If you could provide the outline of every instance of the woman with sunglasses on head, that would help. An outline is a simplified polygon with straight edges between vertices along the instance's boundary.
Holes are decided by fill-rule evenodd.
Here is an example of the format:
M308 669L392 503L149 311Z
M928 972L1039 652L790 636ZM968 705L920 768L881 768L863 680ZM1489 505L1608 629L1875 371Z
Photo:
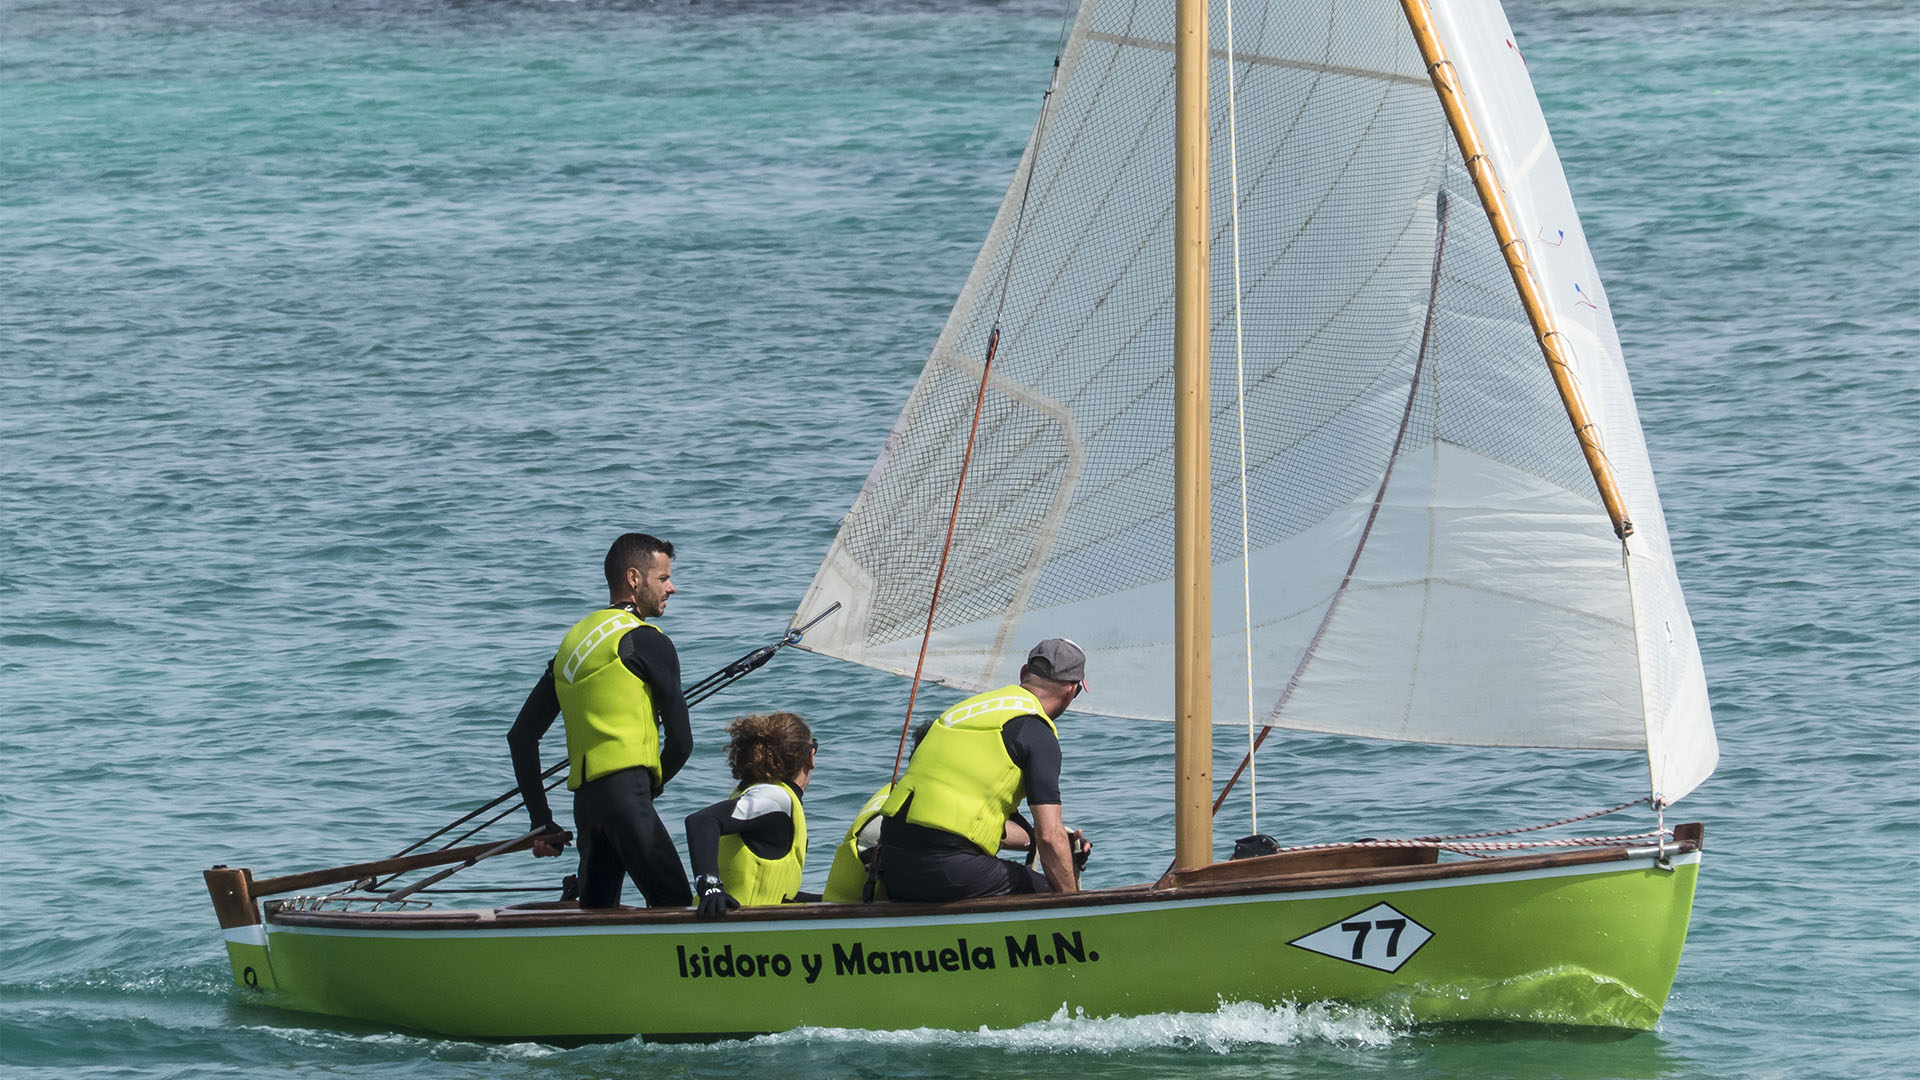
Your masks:
M729 798L691 814L684 820L700 919L719 918L730 908L819 898L798 892L806 855L806 825L801 799L814 768L817 744L804 720L795 713L776 712L737 717L726 726L731 739L727 752L731 773L741 783Z

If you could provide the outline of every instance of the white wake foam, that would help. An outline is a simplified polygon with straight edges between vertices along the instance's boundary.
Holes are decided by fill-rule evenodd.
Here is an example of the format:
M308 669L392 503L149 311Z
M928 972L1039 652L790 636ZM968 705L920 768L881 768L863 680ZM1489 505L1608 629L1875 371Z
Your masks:
M1221 1054L1245 1046L1285 1046L1309 1043L1380 1048L1389 1044L1408 1027L1379 1013L1340 1004L1317 1002L1304 1005L1285 1003L1271 1007L1253 1003L1224 1003L1216 1011L1205 1013L1166 1013L1135 1017L1091 1018L1063 1006L1051 1018L1009 1029L982 1028L975 1031L953 1031L925 1028L890 1031L808 1027L755 1039L755 1043L825 1042L865 1042L899 1046L916 1045L975 1049L990 1047L1023 1052L1071 1052L1116 1053L1161 1048L1202 1048Z

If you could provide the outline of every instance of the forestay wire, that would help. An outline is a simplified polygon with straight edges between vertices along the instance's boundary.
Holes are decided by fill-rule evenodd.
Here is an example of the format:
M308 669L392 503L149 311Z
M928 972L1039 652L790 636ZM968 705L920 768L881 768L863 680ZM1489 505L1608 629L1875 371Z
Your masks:
M1230 201L1236 370L1241 524L1241 559L1243 586L1243 617L1247 719L1249 797L1252 832L1258 834L1257 768L1253 765L1256 746L1250 567L1250 519L1246 409L1246 390L1241 269L1240 204L1238 176L1235 51L1232 0L1225 4Z

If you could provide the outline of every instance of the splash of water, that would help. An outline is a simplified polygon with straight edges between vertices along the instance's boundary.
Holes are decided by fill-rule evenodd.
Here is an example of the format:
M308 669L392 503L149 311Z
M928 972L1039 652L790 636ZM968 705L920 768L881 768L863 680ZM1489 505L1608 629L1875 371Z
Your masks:
M1155 1014L1135 1017L1088 1017L1083 1010L1062 1007L1049 1019L1002 1030L953 1031L924 1028L890 1031L810 1027L758 1038L755 1043L828 1042L870 1043L931 1048L996 1048L1009 1051L1049 1053L1084 1052L1111 1054L1154 1049L1203 1049L1221 1055L1244 1047L1322 1044L1355 1047L1384 1047L1411 1030L1408 1023L1378 1012L1338 1003L1283 1003L1271 1006L1248 1002L1223 1002L1216 1011Z

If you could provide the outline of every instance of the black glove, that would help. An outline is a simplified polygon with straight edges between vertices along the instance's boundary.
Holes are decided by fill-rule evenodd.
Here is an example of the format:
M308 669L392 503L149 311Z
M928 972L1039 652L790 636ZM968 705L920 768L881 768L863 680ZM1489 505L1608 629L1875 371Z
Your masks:
M710 875L700 875L695 882L695 891L699 898L698 903L697 920L710 920L723 917L727 911L740 907L739 903L726 893L720 879Z
M534 828L542 831L542 835L535 836L535 843L545 845L553 848L552 855L557 855L568 846L569 840L567 833L554 822L549 819L542 823L535 823ZM536 851L536 856L541 853Z
M1090 856L1091 844L1082 837L1074 837L1070 844L1072 859L1076 874L1084 870Z

